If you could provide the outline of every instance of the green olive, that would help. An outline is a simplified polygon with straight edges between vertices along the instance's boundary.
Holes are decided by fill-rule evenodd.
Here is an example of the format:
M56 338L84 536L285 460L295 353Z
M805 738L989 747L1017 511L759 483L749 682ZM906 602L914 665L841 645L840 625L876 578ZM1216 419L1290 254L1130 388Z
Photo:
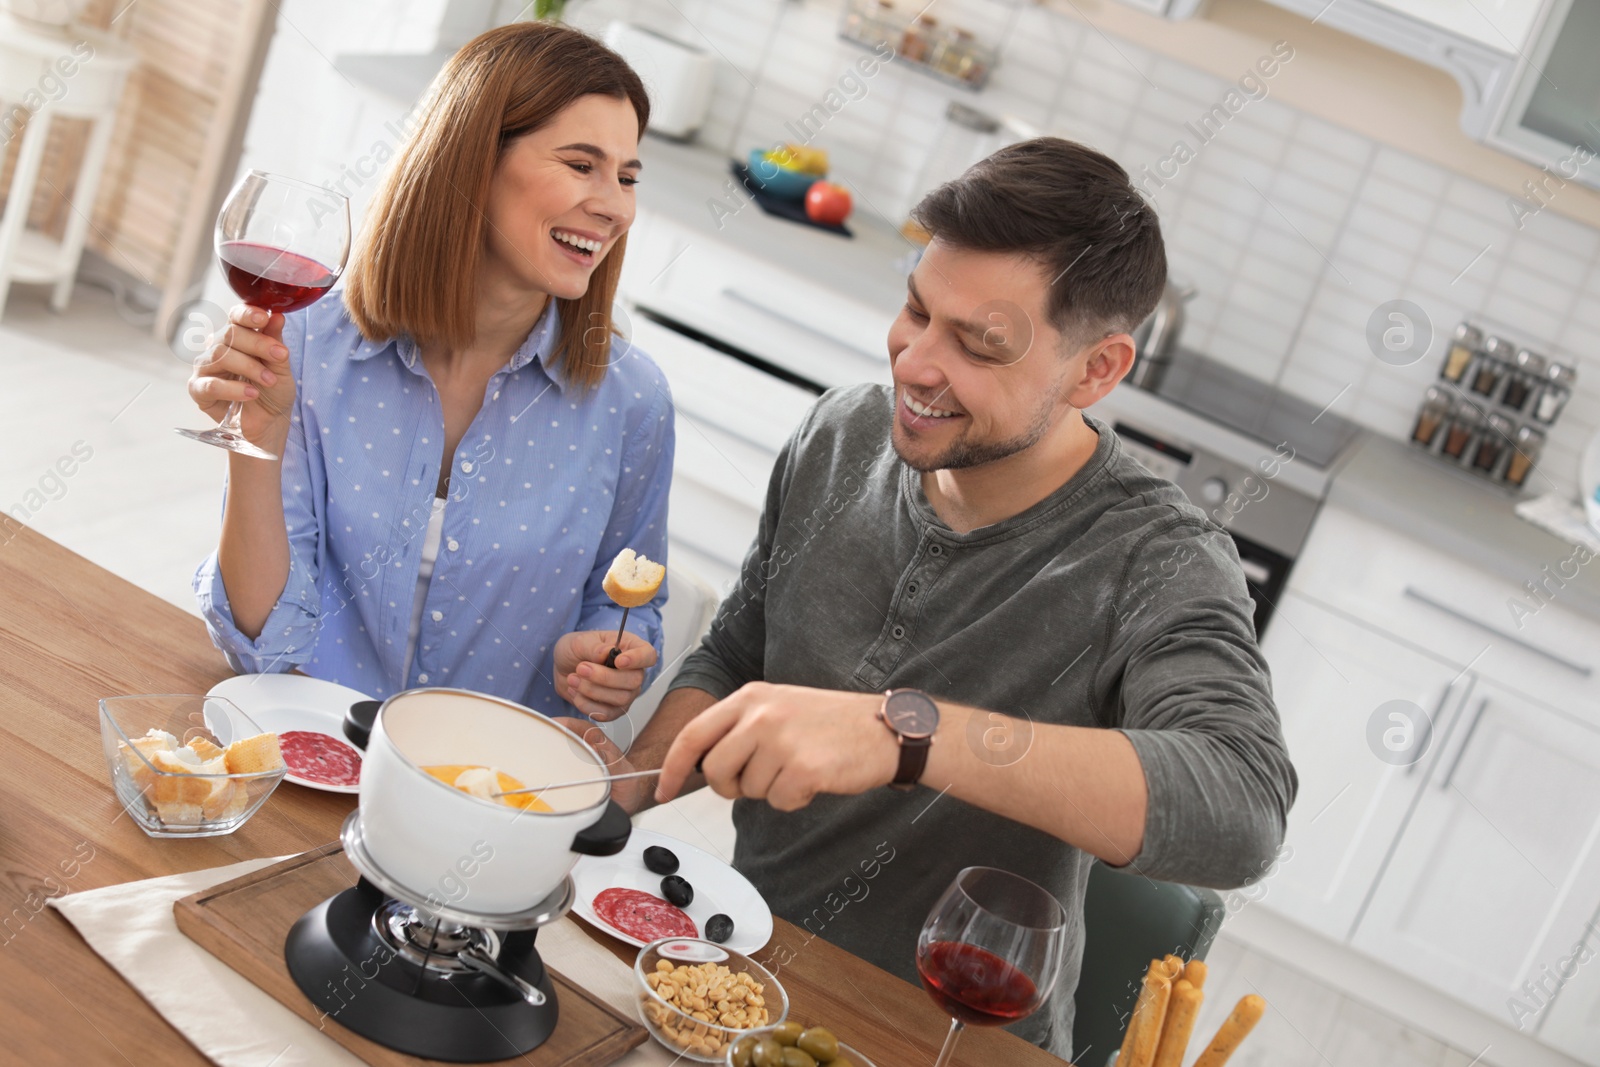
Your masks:
M752 1067L783 1067L783 1047L772 1036L768 1035L759 1039L753 1049L750 1060Z
M825 1027L813 1027L800 1034L796 1045L820 1063L827 1064L832 1063L838 1057L839 1047L836 1037Z
M790 1047L795 1046L803 1031L802 1026L797 1022L791 1020L783 1023L774 1028L770 1036L782 1046Z
M734 1044L731 1054L730 1061L732 1067L752 1067L752 1054L758 1042L755 1037L746 1036Z
M853 1062L842 1056L836 1058L829 1063L826 1067L854 1067Z
M818 1067L817 1062L810 1054L796 1047L785 1047L782 1054L782 1067Z

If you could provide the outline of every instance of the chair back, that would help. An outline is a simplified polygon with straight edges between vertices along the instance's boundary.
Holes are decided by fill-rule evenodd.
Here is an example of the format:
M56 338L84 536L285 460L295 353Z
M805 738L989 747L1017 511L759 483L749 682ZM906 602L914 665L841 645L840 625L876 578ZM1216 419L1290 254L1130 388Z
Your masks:
M1084 951L1075 1000L1073 1047L1076 1067L1104 1067L1111 1054L1118 1050L1150 960L1174 953L1184 959L1205 958L1226 914L1222 898L1212 890L1156 881L1095 862L1091 866L1084 906Z

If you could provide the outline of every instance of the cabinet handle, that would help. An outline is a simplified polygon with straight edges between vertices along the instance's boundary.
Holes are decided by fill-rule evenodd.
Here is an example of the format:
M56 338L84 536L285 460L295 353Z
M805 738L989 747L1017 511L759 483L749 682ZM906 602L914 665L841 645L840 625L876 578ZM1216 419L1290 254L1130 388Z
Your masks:
M1487 696L1480 700L1469 723L1461 744L1455 756L1440 783L1440 791L1448 789L1455 773L1462 761L1473 739L1474 734L1481 720L1489 700Z
M1586 678L1592 676L1593 668L1566 658L1463 612L1411 586L1404 588L1405 596L1425 604L1468 624L1495 635L1499 639L1515 645L1547 659Z
M1441 692L1430 720L1430 730L1435 729L1438 722L1451 695L1455 689L1456 684L1453 680ZM1416 772L1423 760L1419 758L1406 766L1404 776L1409 778Z

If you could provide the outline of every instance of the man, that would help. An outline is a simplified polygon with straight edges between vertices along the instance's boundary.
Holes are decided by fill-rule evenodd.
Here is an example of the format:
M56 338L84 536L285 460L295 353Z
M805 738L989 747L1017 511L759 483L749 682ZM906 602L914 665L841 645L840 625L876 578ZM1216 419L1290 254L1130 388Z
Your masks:
M1296 787L1251 621L1251 603L1231 538L1169 483L1153 476L1124 452L1109 427L1082 414L1124 378L1136 356L1129 331L1154 308L1167 273L1158 220L1112 160L1071 142L1045 137L1005 148L922 200L914 215L932 236L887 339L895 385L834 389L818 402L781 454L741 580L628 757L633 766L663 767L655 799L663 802L704 780L735 803L736 863L776 913L913 982L916 934L931 905L963 866L988 864L1028 877L1056 895L1073 919L1072 942L1055 995L1016 1032L1069 1057L1083 893L1094 858L1161 880L1236 887L1264 872L1280 844Z

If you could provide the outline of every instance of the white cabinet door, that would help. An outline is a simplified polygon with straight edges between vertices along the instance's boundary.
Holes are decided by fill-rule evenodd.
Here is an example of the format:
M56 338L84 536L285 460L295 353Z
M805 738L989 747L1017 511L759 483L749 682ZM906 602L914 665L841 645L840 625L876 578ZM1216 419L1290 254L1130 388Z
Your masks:
M1411 649L1374 630L1336 614L1290 591L1280 601L1261 648L1271 668L1274 692L1290 754L1299 777L1299 793L1289 818L1286 853L1265 888L1262 904L1340 941L1347 939L1430 764L1438 756L1437 730L1424 745L1425 730L1416 711L1399 706L1379 712L1390 701L1408 701L1436 724L1453 720L1469 684L1459 669Z
M1527 996L1522 983L1535 980L1570 954L1600 905L1600 730L1549 711L1489 682L1476 683L1457 728L1447 731L1425 787L1356 932L1355 944L1386 962L1515 1025L1518 1020L1513 1002Z
M1542 1018L1530 1021L1529 1030L1536 1026L1539 1039L1587 1064L1600 1067L1600 910L1590 922L1583 944L1550 966L1553 977L1548 985L1560 984L1555 999L1542 1013Z

